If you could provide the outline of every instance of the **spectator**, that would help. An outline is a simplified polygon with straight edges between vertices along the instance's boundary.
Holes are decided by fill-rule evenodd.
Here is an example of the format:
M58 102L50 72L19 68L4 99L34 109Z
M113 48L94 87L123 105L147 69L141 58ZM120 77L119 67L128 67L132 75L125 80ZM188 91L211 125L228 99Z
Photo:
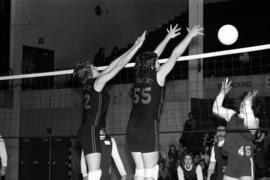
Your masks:
M177 180L177 167L178 153L176 149L175 145L171 144L173 145L170 145L170 148L168 152L169 164L169 171L171 175L171 179L173 180Z
M208 167L209 165L210 155L210 150L209 146L204 146L204 150L201 155L201 163L200 163L201 165L204 178L205 180L207 176Z
M270 177L270 173L268 170L266 159L266 156L264 144L264 140L267 135L267 132L265 131L257 131L255 135L255 137L254 142L256 146L255 153L255 178L259 180L264 180L269 178Z
M184 157L184 163L183 165L178 167L177 169L178 177L179 180L203 180L203 176L201 167L198 163L198 165L194 164L191 154L186 154Z
M110 55L107 59L107 60L109 63L113 60L117 58L120 54L119 48L115 46L114 46L112 51Z
M105 55L105 49L106 48L102 47L101 48L100 47L98 51L95 55L94 58L94 62L95 66L101 66L105 65L106 58Z
M179 141L179 143L183 144L187 149L188 152L193 152L195 151L196 141L194 140L195 138L195 134L188 131L192 131L196 129L196 122L191 112L189 112L188 115L188 120L185 122L182 135ZM191 140L192 138L192 142Z
M5 144L4 140L0 134L0 180L5 179L7 164L7 153Z
M186 154L186 149L181 142L180 144L179 142L178 149L178 161L179 159L181 163L182 162L184 157L183 158L184 154Z
M200 151L199 153L198 151L194 153L194 160L193 164L198 165L199 165L201 160L201 156Z
M171 180L171 176L166 165L166 161L163 159L164 160L160 160L159 163L159 173L158 180Z

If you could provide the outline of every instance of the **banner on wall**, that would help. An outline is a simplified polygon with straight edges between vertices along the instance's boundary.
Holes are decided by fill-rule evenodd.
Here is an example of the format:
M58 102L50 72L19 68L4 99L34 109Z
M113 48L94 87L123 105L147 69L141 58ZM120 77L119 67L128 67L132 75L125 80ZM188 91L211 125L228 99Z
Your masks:
M264 75L254 75L250 76L239 76L229 77L229 78L232 82L232 87L231 92L227 95L231 98L235 98L240 96L244 93L255 89L259 91L259 95L262 96L270 96L270 90L269 92L270 84L270 76ZM204 80L204 97L207 98L214 98L218 93L221 87L221 84L224 78L207 78L205 79Z

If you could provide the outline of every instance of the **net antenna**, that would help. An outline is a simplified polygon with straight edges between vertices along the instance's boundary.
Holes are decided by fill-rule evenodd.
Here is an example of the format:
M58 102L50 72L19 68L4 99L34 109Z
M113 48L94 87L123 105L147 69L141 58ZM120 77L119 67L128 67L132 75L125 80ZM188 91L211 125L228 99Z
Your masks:
M239 48L228 50L219 51L206 53L197 54L193 55L183 56L179 57L177 61L186 61L196 59L210 58L213 57L229 55L234 54L257 51L270 49L270 44L263 44L265 45L252 46L243 48ZM69 70L65 70L49 72L40 73L24 74L8 76L4 76L0 77L0 80L11 80L24 78L28 78L41 77L61 75L71 74L73 73L73 69ZM129 63L124 67L126 68L130 68L135 66L135 63ZM158 62L162 64L163 63L164 63L169 59L167 58L165 59L159 59ZM107 66L102 66L98 67L98 70L102 70L106 69Z

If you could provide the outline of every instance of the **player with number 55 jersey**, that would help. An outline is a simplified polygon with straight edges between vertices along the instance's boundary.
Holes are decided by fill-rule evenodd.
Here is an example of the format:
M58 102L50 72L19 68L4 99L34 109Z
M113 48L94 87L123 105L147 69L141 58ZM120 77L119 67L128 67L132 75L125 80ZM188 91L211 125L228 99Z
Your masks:
M127 128L127 142L129 150L130 150L136 166L135 175L135 180L144 180L157 179L158 175L158 166L157 164L159 156L159 127L160 115L162 107L164 94L164 88L166 77L173 68L177 60L182 54L188 46L192 39L198 35L201 35L203 29L199 26L195 26L191 29L188 29L188 34L174 49L170 57L166 63L160 66L157 60L163 51L169 40L180 35L180 28L176 27L169 26L171 27L167 30L167 35L163 41L158 45L154 52L146 52L141 54L136 57L135 70L135 81L131 93L133 105Z
M223 118L228 122L227 129L232 131L226 133L225 142L223 146L223 150L228 154L228 164L224 174L223 180L231 180L235 179L246 180L254 180L253 153L253 142L255 132L259 124L259 120L254 115L252 102L257 93L257 91L250 92L244 97L239 106L239 109L235 110L229 109L222 106L222 104L226 94L230 91L231 87L231 82L226 78L222 83L221 90L219 94L216 98L213 107L213 113Z

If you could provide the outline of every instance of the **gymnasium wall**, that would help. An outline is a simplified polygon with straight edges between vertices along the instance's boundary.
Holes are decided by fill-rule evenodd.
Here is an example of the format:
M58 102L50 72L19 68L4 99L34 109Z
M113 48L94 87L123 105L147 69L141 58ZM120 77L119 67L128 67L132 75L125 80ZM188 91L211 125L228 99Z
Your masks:
M105 47L107 56L110 54L113 46L124 47L135 40L137 36L145 30L151 31L171 19L178 15L182 12L187 10L188 6L188 0L183 1L173 0L150 0L146 1L142 0L118 0L114 1L106 0L101 1L91 0L12 0L11 17L11 67L15 73L21 73L22 45L26 45L41 48L55 50L55 69L60 68L68 68L73 67L76 62L80 59L92 59L94 55L101 46ZM102 8L103 12L100 16L96 15L94 9L98 4ZM44 45L38 42L39 37L44 38Z

